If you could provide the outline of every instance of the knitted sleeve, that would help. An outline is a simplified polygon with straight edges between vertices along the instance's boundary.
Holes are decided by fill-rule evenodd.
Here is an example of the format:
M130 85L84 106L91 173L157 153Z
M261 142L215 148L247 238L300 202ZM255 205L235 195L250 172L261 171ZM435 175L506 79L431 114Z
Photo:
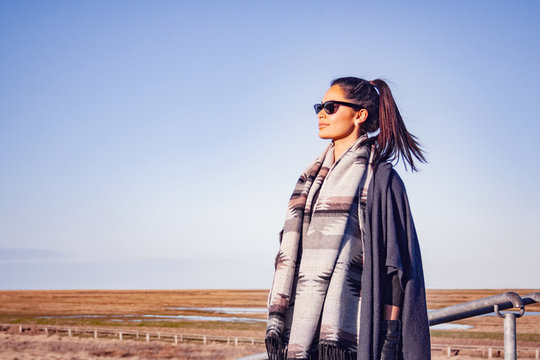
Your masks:
M395 271L386 275L383 287L384 287L383 302L386 305L391 305L396 306L400 308L402 307L404 293L403 292L397 271Z

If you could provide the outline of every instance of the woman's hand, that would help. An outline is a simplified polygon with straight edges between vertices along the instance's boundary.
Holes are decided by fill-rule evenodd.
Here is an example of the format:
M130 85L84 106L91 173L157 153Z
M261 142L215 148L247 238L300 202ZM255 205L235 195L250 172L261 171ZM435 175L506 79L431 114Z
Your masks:
M380 330L380 341L381 347L379 359L382 360L398 360L399 345L401 333L401 320L382 320Z

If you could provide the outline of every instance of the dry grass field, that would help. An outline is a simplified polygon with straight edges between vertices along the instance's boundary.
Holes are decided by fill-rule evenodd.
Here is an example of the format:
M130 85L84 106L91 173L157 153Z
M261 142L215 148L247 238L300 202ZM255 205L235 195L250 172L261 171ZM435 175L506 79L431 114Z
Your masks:
M239 314L217 313L213 310L166 309L171 307L222 308L265 308L268 290L16 290L12 291L0 291L0 324L70 325L145 331L159 331L178 334L192 334L264 338L265 322L250 323L240 322L206 321L180 319L152 321L142 315L177 315L235 317ZM146 343L133 340L110 340L37 334L19 335L5 331L0 333L0 359L18 360L39 358L48 359L92 359L105 357L109 359L233 359L250 354L265 351L262 344L234 346L218 343L185 342L178 345L154 342ZM475 326L468 330L432 330L432 342L440 344L502 344L503 334L503 320L495 316L483 316L456 322ZM497 290L428 290L428 308L435 309L481 298L508 291L516 291L520 296L539 291L531 289ZM517 319L518 346L540 346L540 315L530 315ZM256 319L265 319L265 313L241 314L241 316ZM540 311L540 304L526 306L528 311ZM88 318L81 318L76 315L96 315ZM122 315L130 315L130 319L118 317ZM75 316L58 318L54 316ZM18 327L11 326L11 331Z

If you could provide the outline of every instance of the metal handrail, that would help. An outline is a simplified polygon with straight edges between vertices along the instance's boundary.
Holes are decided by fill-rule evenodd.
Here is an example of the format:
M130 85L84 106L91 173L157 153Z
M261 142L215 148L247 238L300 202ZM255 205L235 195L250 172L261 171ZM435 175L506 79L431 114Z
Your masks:
M528 305L534 303L540 302L540 292L535 292L537 293L533 293L523 296L522 298L525 305Z
M431 311L428 314L428 320L430 326L457 320L478 316L494 312L499 316L504 318L504 348L505 360L513 360L517 359L517 353L515 323L516 317L520 317L524 314L526 305L540 302L540 292L529 294L522 297L514 292L506 292L501 294L492 296ZM268 360L266 353L260 353L244 357L237 360ZM520 309L520 313L508 312L500 314L500 310L510 309L515 308Z
M428 314L428 320L430 326L448 322L472 317L487 314L493 312L496 304L500 310L512 308L517 308L524 309L524 301L516 292L506 292L505 293L488 297L481 299L454 305L444 308L431 311Z
M505 293L444 308L432 311L428 314L429 326L434 325L495 312L500 317L504 319L504 348L505 360L517 360L516 328L516 318L523 316L525 312L525 305L531 304L540 301L540 293L534 293L521 297L516 292L507 292ZM499 311L511 308L519 308L521 312L517 313L511 312L502 313Z

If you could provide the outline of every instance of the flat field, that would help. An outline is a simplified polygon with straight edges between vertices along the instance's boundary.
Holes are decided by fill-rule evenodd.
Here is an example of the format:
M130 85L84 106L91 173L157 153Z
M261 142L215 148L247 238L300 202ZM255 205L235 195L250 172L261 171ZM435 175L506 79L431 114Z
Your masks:
M0 324L68 325L182 334L191 334L264 338L265 324L263 320L267 316L262 312L247 312L241 315L230 312L220 312L220 308L239 308L244 309L265 308L268 290L0 290ZM199 342L188 342L175 345L154 342L146 343L133 340L101 340L53 335L42 335L25 332L32 336L15 335L17 327L11 326L9 331L0 332L0 359L29 359L33 358L68 359L92 359L100 357L138 359L174 358L179 359L233 359L250 354L264 351L264 344L234 346L220 343L203 344ZM473 325L473 329L461 330L432 330L432 344L465 344L502 345L503 333L503 320L495 316L483 316L455 322L459 324ZM435 309L510 291L523 295L539 291L534 289L495 289L491 290L428 290L428 308ZM540 346L540 315L527 315L517 320L518 346ZM238 316L255 320L251 322L223 321L224 319ZM540 312L540 304L528 305L526 311ZM220 317L222 321L202 321L201 317Z

